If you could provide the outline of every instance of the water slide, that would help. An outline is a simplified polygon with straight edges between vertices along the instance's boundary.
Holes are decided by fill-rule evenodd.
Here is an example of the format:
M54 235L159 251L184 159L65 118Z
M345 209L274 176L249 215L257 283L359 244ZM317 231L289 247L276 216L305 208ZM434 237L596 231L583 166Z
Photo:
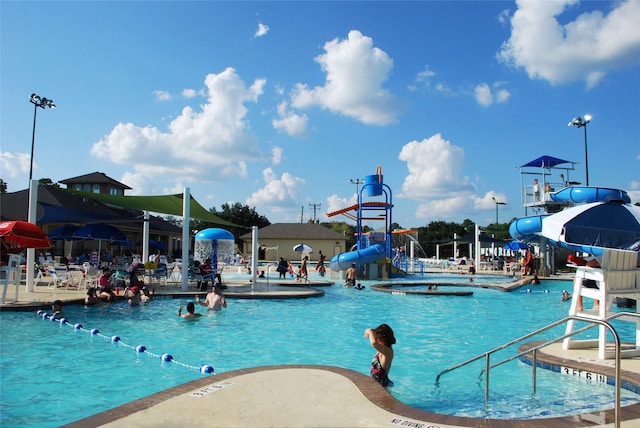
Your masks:
M353 263L363 264L375 262L381 258L386 257L386 252L385 247L381 244L376 244L360 250L351 251L339 254L333 257L330 262L330 266L332 270L336 271L348 269L351 265Z
M549 194L551 200L557 202L587 203L596 202L622 201L626 203L631 203L629 195L624 190L598 187L573 186L564 188L556 192ZM550 214L548 214L524 217L516 220L510 225L509 230L510 235L515 239L520 240L527 240L542 231L542 220ZM573 245L570 247L577 251L589 252L593 254L594 250L592 247L584 247Z

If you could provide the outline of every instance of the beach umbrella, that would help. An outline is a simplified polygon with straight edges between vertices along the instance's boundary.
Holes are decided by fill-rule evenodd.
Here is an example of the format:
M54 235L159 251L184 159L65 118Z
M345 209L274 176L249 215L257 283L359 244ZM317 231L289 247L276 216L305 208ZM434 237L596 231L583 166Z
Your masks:
M111 244L121 245L125 245L129 242L123 232L113 226L103 223L96 223L92 224L88 224L78 229L73 235L75 239L98 240L99 244L98 254L100 254L102 241L107 241Z
M128 240L122 231L115 227L104 223L95 223L93 224L88 224L78 229L72 236L76 239L85 239L106 240L112 242L124 242Z
M523 242L519 241L511 241L503 246L504 249L514 250L518 250L529 249L529 245Z
M312 247L306 244L302 243L298 244L296 244L293 248L294 251L300 253L311 253L312 251Z
M73 225L65 225L56 228L49 232L48 236L52 240L68 240L73 241L71 240L85 239L83 238L74 237L74 233L81 227Z
M579 251L594 253L592 249L596 249L595 254L600 253L602 248L640 251L640 206L616 202L596 202L574 206L542 219L542 226L541 235L563 246Z
M0 237L6 249L11 252L20 251L25 248L49 248L53 246L51 240L43 230L35 224L23 221L6 221L0 223Z

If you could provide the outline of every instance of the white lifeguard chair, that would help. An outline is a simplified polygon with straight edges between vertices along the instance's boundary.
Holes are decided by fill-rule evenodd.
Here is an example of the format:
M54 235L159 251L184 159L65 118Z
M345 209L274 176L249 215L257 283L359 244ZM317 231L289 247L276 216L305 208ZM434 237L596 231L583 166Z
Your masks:
M15 296L13 301L18 302L18 292L21 281L21 269L20 262L21 256L16 254L9 254L9 260L7 266L2 266L0 275L2 279L3 288L1 302L4 305L9 285L14 285Z
M616 297L623 297L637 300L636 313L640 304L640 271L637 267L638 253L634 251L629 251L608 249L603 252L601 264L601 268L578 266L574 280L573 296L569 314L592 319L603 320L611 315L612 306ZM599 325L599 338L595 340L576 340L572 336L563 340L563 349L581 349L598 347L598 359L615 358L615 353L613 347L607 348L607 328ZM635 322L635 344L622 344L621 358L640 356L640 322L637 318L621 317L620 320L624 321ZM583 308L580 312L578 308L583 296L599 301L599 308L590 310ZM566 334L574 331L575 321L571 320L567 323ZM585 280L591 280L591 285L595 284L598 288L588 288Z

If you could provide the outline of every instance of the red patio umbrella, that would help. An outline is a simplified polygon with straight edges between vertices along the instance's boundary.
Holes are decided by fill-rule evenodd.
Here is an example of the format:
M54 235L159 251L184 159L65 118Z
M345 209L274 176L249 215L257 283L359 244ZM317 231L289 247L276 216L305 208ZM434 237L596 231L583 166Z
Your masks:
M7 250L12 252L19 251L25 248L49 248L53 246L52 242L48 236L41 228L34 224L23 221L6 221L0 223L0 239Z

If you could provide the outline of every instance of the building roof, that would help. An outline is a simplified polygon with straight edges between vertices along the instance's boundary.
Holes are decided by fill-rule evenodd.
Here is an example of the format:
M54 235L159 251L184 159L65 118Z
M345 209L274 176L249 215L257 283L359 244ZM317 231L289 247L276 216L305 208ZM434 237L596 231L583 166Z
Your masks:
M317 240L345 240L344 236L322 225L313 223L276 223L259 229L258 234L261 239L272 239ZM245 240L251 240L251 232L241 236L240 239Z
M132 188L118 181L111 178L105 174L101 172L95 172L87 174L58 181L59 183L67 185L74 184L110 184L119 187L123 189L132 189Z

